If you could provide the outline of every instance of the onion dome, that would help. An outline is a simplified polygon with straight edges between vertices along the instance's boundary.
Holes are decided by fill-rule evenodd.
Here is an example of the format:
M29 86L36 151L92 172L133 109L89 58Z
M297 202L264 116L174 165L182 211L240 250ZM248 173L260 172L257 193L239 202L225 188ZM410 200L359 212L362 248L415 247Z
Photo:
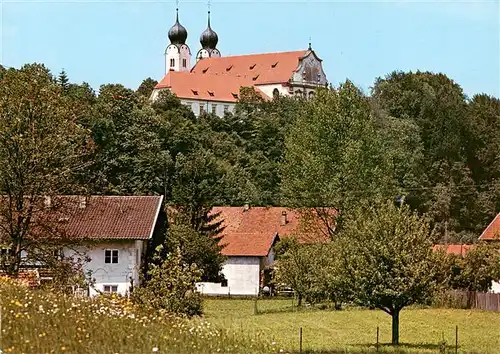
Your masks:
M179 21L178 10L177 8L176 11L177 12L176 19L176 23L172 26L168 32L168 36L172 44L181 45L186 43L187 38L188 34L186 28L181 25Z
M208 26L206 30L201 34L200 38L200 42L202 46L202 48L207 49L215 49L217 45L218 41L218 36L216 32L212 30L210 23L210 10L208 13Z

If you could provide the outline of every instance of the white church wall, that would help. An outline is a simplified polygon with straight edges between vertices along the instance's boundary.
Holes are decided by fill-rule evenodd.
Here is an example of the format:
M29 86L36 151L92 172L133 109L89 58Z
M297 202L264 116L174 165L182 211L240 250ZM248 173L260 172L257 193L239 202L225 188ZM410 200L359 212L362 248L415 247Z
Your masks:
M191 54L190 50L188 46L184 44L179 47L171 43L167 48L165 52L165 75L171 70L178 71L191 71L191 64L190 62L191 58Z

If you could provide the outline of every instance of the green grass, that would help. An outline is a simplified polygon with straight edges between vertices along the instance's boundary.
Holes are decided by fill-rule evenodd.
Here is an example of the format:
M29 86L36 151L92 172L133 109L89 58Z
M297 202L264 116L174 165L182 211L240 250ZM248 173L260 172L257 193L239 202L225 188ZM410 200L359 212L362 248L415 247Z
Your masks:
M242 331L250 335L258 333L264 338L276 341L280 347L293 352L298 352L299 344L299 329L303 327L303 351L319 353L350 352L365 352L374 351L376 340L376 328L380 327L380 342L387 344L391 339L391 317L380 310L369 310L353 308L340 311L311 309L293 312L291 299L281 300L258 300L259 315L254 315L254 300L220 299L206 299L205 304L205 318L216 326ZM471 310L439 309L414 309L402 310L400 318L400 341L404 350L413 353L440 353L439 342L444 338L448 345L447 352L454 353L455 335L455 326L459 325L459 353L500 353L500 313ZM391 346L382 345L384 351L395 351Z
M116 353L132 354L153 353L189 354L198 353L272 353L280 350L277 346L253 336L249 337L240 332L216 328L204 319L185 319L154 311L146 311L135 306L125 298L111 297L101 297L90 299L81 299L41 290L32 290L9 279L0 277L0 310L1 314L0 353L97 353L101 354Z

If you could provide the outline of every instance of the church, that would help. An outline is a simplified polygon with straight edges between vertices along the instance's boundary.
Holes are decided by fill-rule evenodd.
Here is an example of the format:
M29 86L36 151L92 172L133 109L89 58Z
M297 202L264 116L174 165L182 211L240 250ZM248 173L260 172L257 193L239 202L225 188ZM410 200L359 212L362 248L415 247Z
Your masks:
M162 90L169 90L173 93L198 116L204 112L212 113L222 117L227 113L232 113L238 100L241 87L251 87L266 100L271 100L279 95L288 96L294 95L309 98L313 96L316 88L328 86L328 82L322 66L322 61L313 50L310 43L308 49L295 51L229 56L224 57L217 48L219 40L217 33L211 27L209 10L207 28L200 36L201 47L198 51L195 58L196 62L191 66L191 49L187 43L188 31L179 23L179 12L177 8L176 13L176 22L169 30L168 35L170 42L165 51L165 74L153 91L151 98L154 101Z

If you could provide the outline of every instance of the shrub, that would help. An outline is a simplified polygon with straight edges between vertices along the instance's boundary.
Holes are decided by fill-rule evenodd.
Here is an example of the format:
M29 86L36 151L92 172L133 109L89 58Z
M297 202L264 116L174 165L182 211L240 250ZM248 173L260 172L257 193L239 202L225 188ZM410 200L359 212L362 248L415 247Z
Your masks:
M195 264L189 265L182 262L182 257L179 249L174 253L168 254L166 259L163 260L159 259L162 249L161 245L158 249L154 259L158 263L151 263L148 272L148 279L143 281L143 285L134 289L132 296L133 301L144 306L151 307L154 309L164 309L171 313L192 316L202 314L202 297L196 290L195 283L201 279L201 272Z

